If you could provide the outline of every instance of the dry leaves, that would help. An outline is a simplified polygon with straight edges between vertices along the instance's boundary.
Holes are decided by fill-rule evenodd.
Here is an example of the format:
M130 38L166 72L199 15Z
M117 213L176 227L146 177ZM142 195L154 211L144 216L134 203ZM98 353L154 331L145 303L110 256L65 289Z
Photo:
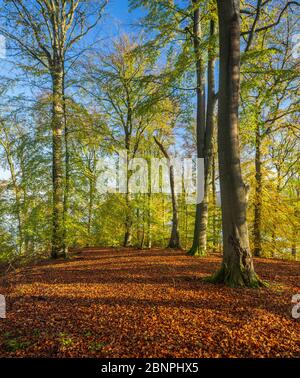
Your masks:
M35 357L266 357L300 357L300 322L291 318L291 296L300 292L300 263L261 259L256 261L256 268L261 277L272 284L268 289L254 290L232 289L203 282L201 278L210 274L218 268L220 261L219 257L195 258L186 256L183 252L161 250L141 251L125 249L84 249L79 257L67 261L45 262L10 274L5 285L0 288L0 293L7 296L7 319L0 319L0 356Z

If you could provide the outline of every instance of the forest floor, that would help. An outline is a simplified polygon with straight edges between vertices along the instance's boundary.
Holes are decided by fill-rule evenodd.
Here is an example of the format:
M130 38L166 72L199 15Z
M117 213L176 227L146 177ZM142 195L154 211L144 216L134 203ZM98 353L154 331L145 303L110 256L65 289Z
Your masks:
M184 252L158 249L143 251L124 249L83 249L68 261L47 261L11 272L0 284L0 294L6 295L7 307L7 319L0 319L0 356L15 357L205 357L300 357L300 321L291 317L291 296L300 292L300 262L258 259L254 263L260 276L271 284L267 289L232 289L207 283L201 279L216 271L221 261L218 256L199 258L187 257Z

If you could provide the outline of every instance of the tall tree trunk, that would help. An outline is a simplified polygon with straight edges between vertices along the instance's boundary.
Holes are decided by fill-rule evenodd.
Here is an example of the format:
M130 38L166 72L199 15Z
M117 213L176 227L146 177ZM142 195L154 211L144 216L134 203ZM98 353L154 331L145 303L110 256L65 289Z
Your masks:
M129 163L131 143L131 137L128 131L125 131L125 146L127 153L126 170L127 168L126 184L126 188L125 199L126 205L125 222L124 227L125 225L124 239L123 246L126 247L131 246L132 242L132 213L130 197L129 188L129 179L130 179L128 167L129 167ZM132 120L131 117L131 108L129 107L127 116L128 120L127 121L128 125L131 125ZM127 126L127 130L132 129L132 125L131 127Z
M89 156L89 175L90 173L89 180L89 195L88 216L88 241L87 246L91 246L92 225L93 219L94 197L95 199L95 177L96 157L96 152L94 149L92 152L92 156Z
M199 151L198 157L204 157L205 161L204 193L203 202L197 206L196 211L195 231L194 234L193 246L189 252L190 255L205 255L207 251L207 236L208 214L209 192L209 180L211 172L212 155L213 145L212 146L214 130L214 111L216 102L215 87L215 82L214 78L215 72L215 59L212 45L209 50L209 54L207 74L207 84L208 90L205 129L199 131L199 138L202 152ZM215 26L214 21L210 21L210 37L213 37L215 32ZM205 109L202 113L202 116L205 117ZM205 106L205 100L201 100L204 101L204 108ZM197 51L196 47L194 51ZM199 118L199 124L201 121ZM198 125L198 118L197 123Z
M15 196L15 209L18 225L18 245L19 253L22 253L24 240L23 226L22 217L21 194L21 189L19 185L18 186L17 178L14 165L10 147L9 148L9 143L8 136L5 131L5 133L7 138L7 143L0 141L0 143L3 147L5 151L7 160L12 181L13 188Z
M63 64L57 63L54 68L52 74L53 95L52 114L53 149L53 218L52 241L52 250L51 254L52 258L64 257L66 256L64 238L64 187L63 164L63 154L62 149L64 125L63 98Z
M257 287L262 284L255 273L249 245L248 229L246 219L246 187L242 179L239 144L239 125L238 114L240 79L240 0L217 0L218 7L220 38L220 80L218 126L218 146L221 195L223 240L223 259L221 269L211 278L211 282L220 282L232 287Z
M207 234L208 216L209 184L209 180L211 175L212 165L213 146L214 126L214 113L216 101L215 88L215 82L214 78L215 72L215 59L213 49L211 46L209 53L207 76L208 95L207 104L206 122L205 139L204 149L205 165L205 175L204 198L202 206L200 225L199 247L200 253L202 250L202 254L206 254L207 246ZM214 21L211 21L210 26L210 36L213 37L215 28Z
M262 174L261 170L262 166L261 157L261 139L259 122L256 127L255 152L255 190L254 213L253 235L254 239L254 256L260 257L262 252L261 228L262 222L261 216L262 208Z
M69 134L69 130L67 116L66 96L65 93L65 73L63 70L63 110L64 128L64 132L65 154L65 181L64 196L63 219L64 225L63 223L64 231L64 243L65 254L68 250L68 247L66 243L67 239L67 232L68 234L67 225L69 205L70 183L70 157Z
M89 197L88 216L88 241L87 246L90 247L91 245L91 232L92 226L93 212L93 208L94 190L94 182L93 178L90 178L89 181Z
M272 257L274 257L276 256L277 246L277 227L278 225L275 217L272 227L271 239L272 241ZM274 203L279 203L280 199L281 183L281 171L279 167L277 170L277 182L275 192L275 199Z
M200 10L196 0L192 0L194 8L193 26L194 42L194 52L196 61L197 97L197 107L196 130L197 156L199 158L204 158L205 133L206 111L205 88L205 72L203 58L201 55L200 45L201 33L201 25ZM191 248L188 252L189 255L202 255L204 251L200 247L200 234L205 226L206 219L201 217L204 212L205 214L205 208L207 204L207 199L205 202L205 194L204 196L204 200L196 205L196 209L194 231L193 243Z

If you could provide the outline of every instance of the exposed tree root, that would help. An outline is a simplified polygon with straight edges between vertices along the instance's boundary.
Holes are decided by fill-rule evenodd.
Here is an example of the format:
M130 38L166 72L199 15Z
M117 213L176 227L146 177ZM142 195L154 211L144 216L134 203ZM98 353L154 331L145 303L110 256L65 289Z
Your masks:
M262 280L255 274L251 274L245 270L239 269L230 269L223 264L221 268L213 275L205 279L208 282L215 284L223 284L230 287L235 288L241 288L245 287L252 288L259 288L268 286L267 282Z

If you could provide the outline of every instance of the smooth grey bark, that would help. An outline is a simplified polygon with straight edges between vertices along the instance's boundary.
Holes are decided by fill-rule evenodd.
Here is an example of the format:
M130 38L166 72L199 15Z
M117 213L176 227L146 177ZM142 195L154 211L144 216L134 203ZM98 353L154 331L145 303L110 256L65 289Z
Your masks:
M193 34L194 52L196 63L196 73L197 89L196 88L197 99L196 133L197 155L198 158L204 158L204 152L206 120L206 111L205 88L205 71L203 59L200 48L201 32L201 23L200 10L196 0L192 0L193 6L197 8L194 9L193 22ZM202 254L202 251L199 251L201 226L203 229L203 222L205 225L205 219L201 221L201 215L205 209L205 197L204 201L196 205L195 221L194 230L193 243L191 248L188 252L189 255L193 255Z
M215 127L214 122L214 114L216 102L217 98L215 92L215 59L213 51L209 51L208 67L207 72L207 86L208 90L207 103L206 122L205 137L204 147L205 169L205 176L204 197L201 214L200 223L199 250L205 254L207 249L207 234L209 194L209 181L211 176L212 170L213 144L213 139ZM215 32L214 31L215 28L214 21L211 21L210 26L210 36L213 37Z
M250 250L246 213L247 204L246 195L247 190L242 178L239 143L239 120L238 115L240 80L240 0L217 0L218 8L220 39L219 101L218 124L218 142L219 164L221 196L223 238L223 259L221 268L209 281L223 283L232 287L257 287L262 285L254 270L253 262Z
M195 35L194 46L195 55L197 60L197 144L197 157L205 159L204 196L202 203L196 205L196 211L194 232L193 243L191 248L187 254L197 256L206 255L207 245L208 204L209 196L209 178L211 173L212 153L212 145L214 129L214 112L216 101L214 76L215 74L215 57L211 48L209 54L207 74L207 85L208 89L207 102L207 109L205 98L205 85L203 61L200 56L201 53L199 43L201 34L200 25L200 12L198 7L194 13L194 31ZM215 30L214 21L210 22L210 36L214 36Z

